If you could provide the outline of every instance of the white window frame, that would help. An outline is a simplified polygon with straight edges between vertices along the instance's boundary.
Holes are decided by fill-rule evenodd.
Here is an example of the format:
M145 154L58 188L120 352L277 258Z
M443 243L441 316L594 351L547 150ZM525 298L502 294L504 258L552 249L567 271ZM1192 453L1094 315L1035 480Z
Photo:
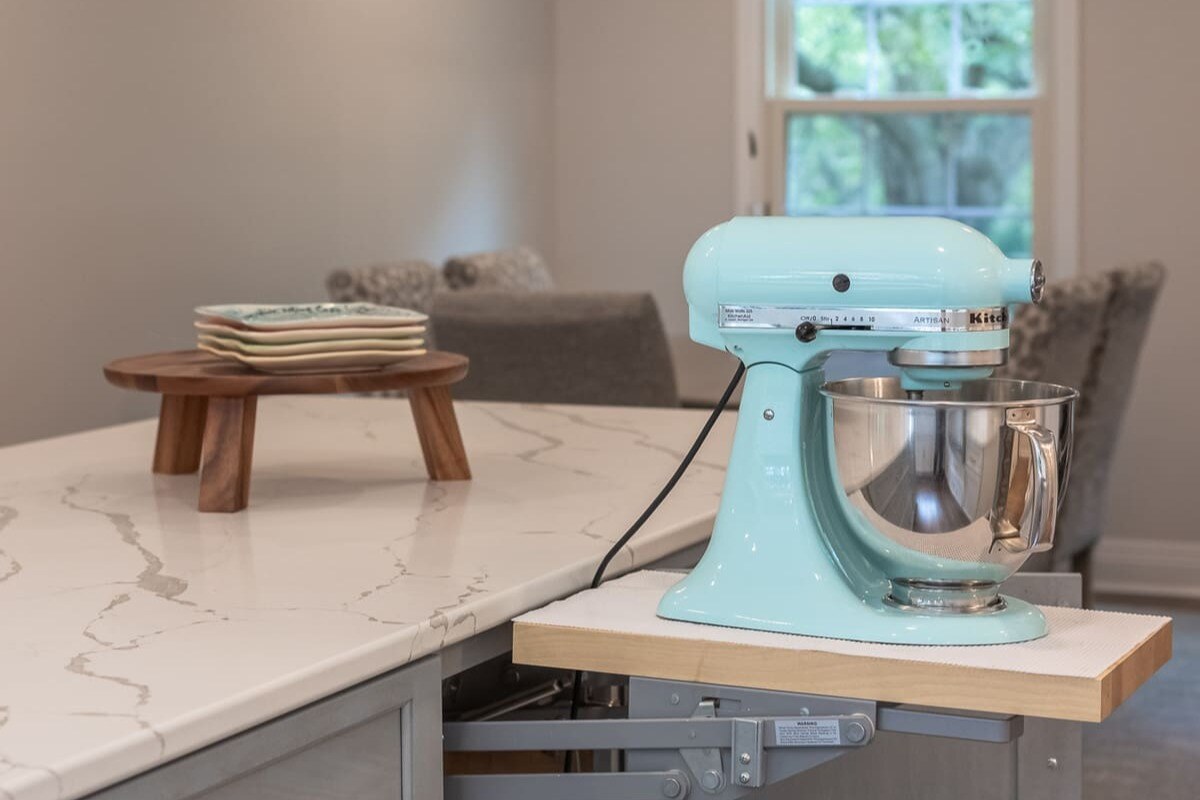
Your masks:
M778 53L790 54L792 16L790 0L738 0L734 3L735 115L740 134L735 136L735 197L738 213L783 213L786 161L784 130L790 112L818 113L927 112L959 111L1027 113L1031 121L1033 172L1033 250L1054 277L1068 277L1079 272L1079 116L1080 0L1033 0L1035 90L1018 96L902 97L889 98L809 97L793 93L790 58L776 57ZM754 152L741 130L758 145Z

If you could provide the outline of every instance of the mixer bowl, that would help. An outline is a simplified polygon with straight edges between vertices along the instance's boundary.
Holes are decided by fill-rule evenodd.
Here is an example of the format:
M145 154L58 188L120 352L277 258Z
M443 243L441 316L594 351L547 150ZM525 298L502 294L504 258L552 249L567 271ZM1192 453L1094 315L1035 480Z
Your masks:
M826 456L856 544L891 580L890 604L928 612L970 612L1002 609L999 584L1017 570L1031 554L1052 547L1056 514L1067 482L1076 390L1039 382L993 379L964 382L959 390L927 391L910 397L897 378L876 377L827 382L821 389L832 409Z

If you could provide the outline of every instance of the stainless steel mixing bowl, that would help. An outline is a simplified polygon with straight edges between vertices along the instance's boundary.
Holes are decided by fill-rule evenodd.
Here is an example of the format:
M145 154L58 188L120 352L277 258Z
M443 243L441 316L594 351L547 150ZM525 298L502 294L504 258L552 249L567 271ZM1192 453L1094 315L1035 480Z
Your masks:
M891 603L927 610L976 611L1001 606L998 584L1018 569L1031 553L1051 548L1057 511L1067 481L1076 390L1038 382L993 379L964 382L961 389L925 392L911 397L896 378L861 378L826 383L822 389L833 411L828 453L838 487L859 515L855 533L892 580Z

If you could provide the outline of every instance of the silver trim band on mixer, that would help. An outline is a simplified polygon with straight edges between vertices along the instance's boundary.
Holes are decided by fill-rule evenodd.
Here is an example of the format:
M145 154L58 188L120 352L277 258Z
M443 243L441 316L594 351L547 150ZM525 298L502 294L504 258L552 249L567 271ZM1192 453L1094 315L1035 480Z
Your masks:
M1003 366L1007 361L1007 349L948 351L920 350L897 348L888 353L888 362L895 366L944 367L994 367Z
M1007 306L972 308L938 309L849 307L841 308L806 306L751 304L719 304L718 327L725 329L793 329L804 322L824 329L863 330L905 332L969 332L1007 330L1009 321Z
M965 580L910 579L894 578L892 582L892 590L884 599L884 603L901 610L925 613L960 614L992 613L1004 610L1007 604L999 594L999 584L993 581Z

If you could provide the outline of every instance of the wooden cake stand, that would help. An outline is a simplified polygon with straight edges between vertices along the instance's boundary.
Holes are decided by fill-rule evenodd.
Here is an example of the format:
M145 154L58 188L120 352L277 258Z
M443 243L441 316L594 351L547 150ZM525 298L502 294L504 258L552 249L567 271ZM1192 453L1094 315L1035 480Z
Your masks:
M434 480L468 480L471 476L449 389L468 373L467 357L436 350L379 370L289 375L265 374L196 349L122 358L103 367L108 382L123 388L162 394L153 469L156 474L186 474L200 470L199 510L203 512L235 512L247 507L257 401L259 395L353 393L392 390L406 390L429 477Z

